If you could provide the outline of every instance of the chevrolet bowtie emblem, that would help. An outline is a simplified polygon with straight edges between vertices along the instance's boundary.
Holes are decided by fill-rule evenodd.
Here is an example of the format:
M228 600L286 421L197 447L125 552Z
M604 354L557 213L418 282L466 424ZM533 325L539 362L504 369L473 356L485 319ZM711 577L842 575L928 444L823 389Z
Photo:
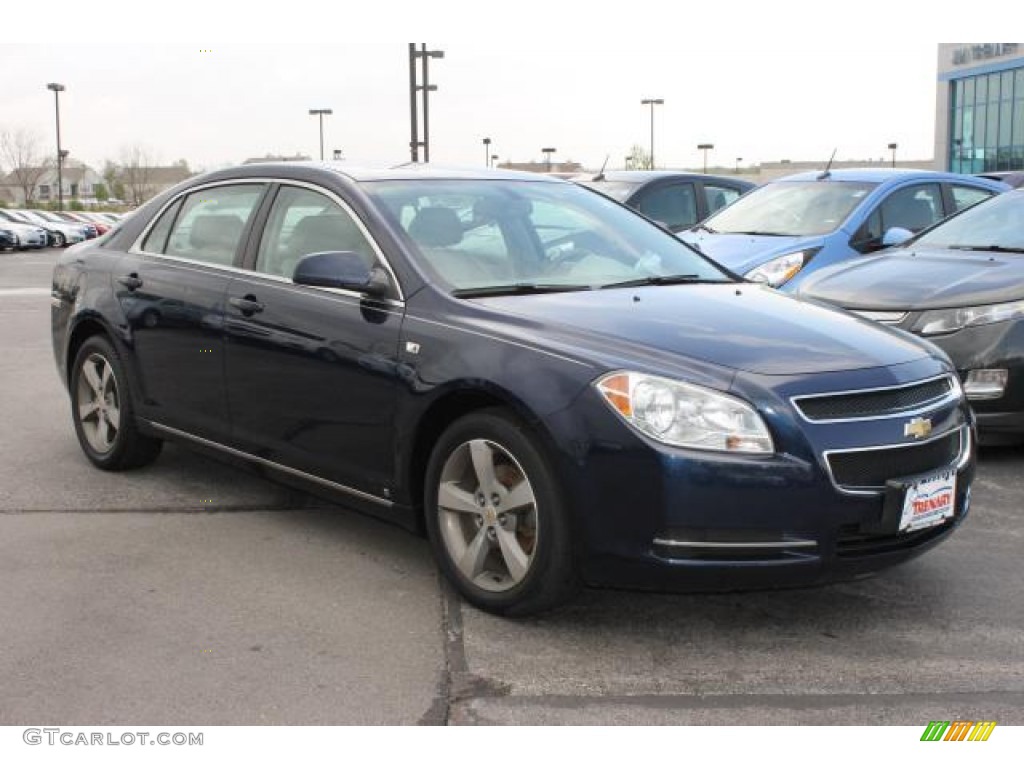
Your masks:
M926 437L932 432L932 424L931 420L926 418L917 417L904 424L904 436L919 439Z

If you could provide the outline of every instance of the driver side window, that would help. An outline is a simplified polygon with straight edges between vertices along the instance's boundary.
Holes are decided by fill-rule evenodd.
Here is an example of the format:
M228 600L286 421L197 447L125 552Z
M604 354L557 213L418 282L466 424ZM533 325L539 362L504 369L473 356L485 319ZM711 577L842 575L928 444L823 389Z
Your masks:
M255 266L257 271L291 279L300 260L314 253L348 251L358 254L370 268L376 263L376 255L370 243L353 217L339 205L325 195L305 188L282 186L277 194L261 238Z

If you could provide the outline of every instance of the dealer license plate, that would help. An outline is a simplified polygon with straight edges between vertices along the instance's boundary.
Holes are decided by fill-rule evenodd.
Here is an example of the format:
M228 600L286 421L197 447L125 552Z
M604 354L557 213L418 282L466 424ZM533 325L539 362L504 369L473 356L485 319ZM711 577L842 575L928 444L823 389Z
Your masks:
M905 494L899 532L910 532L937 525L952 517L955 511L956 485L956 473L952 470L917 481L907 487Z

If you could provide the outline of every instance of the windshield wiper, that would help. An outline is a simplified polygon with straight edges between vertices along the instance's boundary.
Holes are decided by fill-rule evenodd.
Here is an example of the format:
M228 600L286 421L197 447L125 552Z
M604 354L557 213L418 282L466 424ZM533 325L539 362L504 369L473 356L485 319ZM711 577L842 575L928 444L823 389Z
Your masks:
M736 231L725 233L726 234L737 234L755 236L777 236L781 237L786 236L791 236L786 233L776 232L770 231L752 230L750 231Z
M701 223L694 227L695 231L703 230L707 232L715 235L718 231L710 227L705 223Z
M494 296L538 294L591 290L591 285L573 284L553 284L531 283L519 283L456 289L451 291L451 295L458 298L472 298Z
M674 275L649 276L601 285L600 289L622 288L652 285L670 285L700 283L720 283L729 281L703 278L696 274L678 274Z
M1020 247L1014 247L998 245L955 245L946 247L952 250L981 251L986 251L1008 253L1024 253L1024 248Z

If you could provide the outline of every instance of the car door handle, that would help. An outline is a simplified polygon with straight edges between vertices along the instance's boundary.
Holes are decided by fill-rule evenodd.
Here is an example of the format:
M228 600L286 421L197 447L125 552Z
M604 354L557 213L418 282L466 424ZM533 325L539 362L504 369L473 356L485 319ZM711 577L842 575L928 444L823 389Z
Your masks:
M117 282L126 287L129 291L133 291L139 288L143 285L143 280L138 277L137 273L131 273L131 274L117 278Z
M240 310L243 315L250 316L255 313L262 312L265 306L260 302L251 294L241 298L233 297L229 299L229 304L234 307Z

